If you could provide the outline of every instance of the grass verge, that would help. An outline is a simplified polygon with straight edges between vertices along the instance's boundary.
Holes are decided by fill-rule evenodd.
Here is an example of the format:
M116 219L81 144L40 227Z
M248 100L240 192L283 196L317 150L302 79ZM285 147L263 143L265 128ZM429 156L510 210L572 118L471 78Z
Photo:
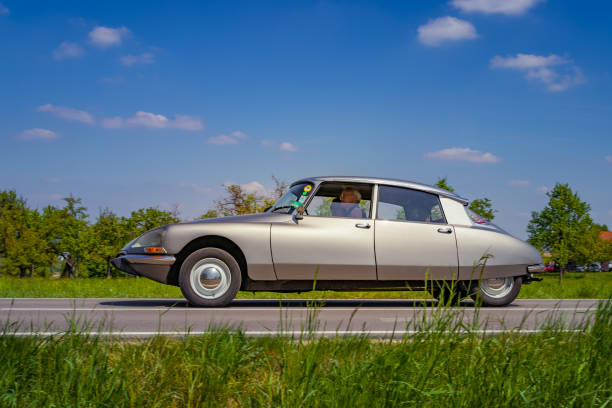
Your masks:
M103 298L107 297L128 298L182 298L180 288L157 283L144 278L121 278L105 279L97 278L75 279L27 278L0 277L0 297L18 298L23 297L94 297ZM606 299L612 297L612 272L601 272L599 273L567 273L561 283L557 274L544 274L544 281L522 286L519 298L559 299L592 298ZM253 293L240 291L238 298L249 299L310 298L327 299L364 299L371 298L394 299L410 298L423 299L431 298L429 294L421 291L399 292L346 292L317 291L298 294L293 292L288 294L265 292Z
M288 407L329 407L414 406L427 407L522 406L605 406L612 403L612 303L608 301L601 304L591 324L576 332L564 331L562 321L550 322L538 334L524 335L513 332L491 336L480 335L477 327L466 327L449 313L438 313L433 320L411 322L411 328L419 328L419 334L392 341L373 341L363 336L352 337L318 338L306 334L296 340L285 337L249 338L242 334L221 329L212 330L206 335L175 338L159 336L144 340L121 341L116 338L100 337L74 331L52 337L31 336L19 337L10 334L14 327L6 326L0 338L0 367L4 368L0 381L0 405L17 407L78 406L113 407L271 406Z

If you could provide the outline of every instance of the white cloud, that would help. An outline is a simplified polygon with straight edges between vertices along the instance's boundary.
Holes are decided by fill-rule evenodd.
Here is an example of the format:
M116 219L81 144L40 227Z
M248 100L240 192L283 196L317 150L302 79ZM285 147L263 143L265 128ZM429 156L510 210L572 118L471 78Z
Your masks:
M120 117L111 117L113 118L108 118L102 119L101 123L103 127L111 129L118 129L123 127L124 122L122 118Z
M204 125L200 118L193 116L176 114L172 120L163 115L140 111L133 116L128 118L114 117L101 120L102 126L111 129L116 129L134 127L142 127L162 129L177 129L195 131L203 129Z
M605 156L605 160L612 163L612 155L607 155L609 156Z
M55 139L59 136L56 132L46 129L36 128L25 130L18 136L22 140L51 140Z
M245 184L241 184L240 186L242 190L248 193L253 193L257 194L266 195L268 191L267 190L262 184L256 181L252 181L250 182Z
M95 120L92 115L84 111L67 107L51 105L52 104L47 104L40 106L36 109L41 112L47 112L52 114L58 117L84 123L91 124L95 123Z
M418 38L420 42L428 46L438 46L444 42L471 39L477 38L476 28L469 22L455 18L456 17L445 16L430 21L426 24L418 27Z
M105 48L113 46L117 46L121 44L123 39L131 32L124 26L115 28L100 26L96 26L89 34L90 41L95 45L99 47Z
M172 123L173 127L184 130L189 130L193 131L202 130L204 127L202 120L198 117L186 115L176 114Z
M511 180L508 182L509 186L517 188L524 188L529 187L530 183L528 180Z
M212 144L221 145L233 145L238 144L246 140L247 136L244 132L236 131L228 135L224 134L208 138L208 143Z
M496 13L510 15L519 15L524 13L542 0L452 0L451 4L455 7L465 12L480 12L488 14Z
M550 191L550 188L546 186L541 186L536 188L536 192L539 194L545 194Z
M291 143L287 142L282 142L279 147L281 149L279 150L285 151L294 152L298 151L298 148L296 146Z
M509 69L524 72L527 79L532 80L536 80L542 83L551 91L562 91L567 89L572 86L584 83L585 79L579 67L573 64L572 60L553 54L546 56L542 56L530 54L522 54L520 53L515 56L504 57L500 56L495 56L490 61L491 68L496 69Z
M138 126L153 128L165 128L169 126L170 120L165 116L160 114L156 114L148 112L138 111L136 115L125 120L125 124L128 126L140 127Z
M299 150L298 147L293 144L289 142L282 142L280 143L266 139L260 141L260 145L267 147L272 147L276 148L277 147L282 151L295 152Z
M134 55L130 54L123 56L120 59L121 64L125 66L130 67L137 64L153 64L155 61L155 56L151 53L143 53L139 55Z
M541 56L530 54L523 54L519 53L514 57L505 57L497 56L491 59L491 66L494 68L525 69L536 69L544 67L548 67L558 65L565 64L569 61L565 58L554 54L547 56Z
M8 15L9 13L9 9L1 3L0 4L0 15Z
M435 159L464 161L478 163L495 163L500 161L500 158L491 153L486 152L482 152L478 150L473 150L469 148L452 147L450 148L440 150L433 152L426 153L424 157Z
M69 42L62 42L57 49L53 51L53 55L54 59L59 60L66 58L75 58L81 56L84 52L82 48L78 44Z

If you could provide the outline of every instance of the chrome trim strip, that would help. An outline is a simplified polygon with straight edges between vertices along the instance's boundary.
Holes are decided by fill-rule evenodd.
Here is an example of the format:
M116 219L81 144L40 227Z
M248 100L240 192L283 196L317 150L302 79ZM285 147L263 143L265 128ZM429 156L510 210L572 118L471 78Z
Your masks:
M129 255L124 255L117 258L123 260L130 264L137 264L160 265L169 266L173 265L176 260L175 256L167 255L158 256L152 255L136 255L133 254Z
M392 186L403 187L424 191L440 195L460 202L464 205L468 204L469 200L449 191L437 187L419 183L395 179L389 179L373 177L334 176L326 176L322 177L314 177L301 179L291 184L292 185L306 182L315 183L320 183L324 181L341 182L349 182L373 184L384 184Z

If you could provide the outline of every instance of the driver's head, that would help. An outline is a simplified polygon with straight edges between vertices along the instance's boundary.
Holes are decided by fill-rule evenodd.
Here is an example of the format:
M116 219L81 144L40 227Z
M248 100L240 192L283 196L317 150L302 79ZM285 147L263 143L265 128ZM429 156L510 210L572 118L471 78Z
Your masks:
M344 203L353 203L358 204L361 200L361 196L360 192L355 189L351 187L345 187L342 192L340 196L340 201Z

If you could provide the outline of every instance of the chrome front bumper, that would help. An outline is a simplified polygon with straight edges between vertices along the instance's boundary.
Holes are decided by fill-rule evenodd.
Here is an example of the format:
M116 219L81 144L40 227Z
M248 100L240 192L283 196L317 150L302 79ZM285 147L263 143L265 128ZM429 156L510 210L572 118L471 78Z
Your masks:
M168 283L168 275L172 267L176 260L174 256L168 255L158 256L127 254L122 254L111 260L112 265L120 270L133 275L146 277L153 280L166 284Z

